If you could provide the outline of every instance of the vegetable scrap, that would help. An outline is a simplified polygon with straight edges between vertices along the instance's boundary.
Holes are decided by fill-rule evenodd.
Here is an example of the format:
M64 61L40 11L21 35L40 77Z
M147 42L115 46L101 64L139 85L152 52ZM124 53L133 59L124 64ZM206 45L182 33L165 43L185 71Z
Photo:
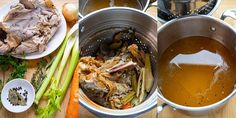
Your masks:
M38 107L37 112L39 118L48 118L53 117L54 113L58 110L60 110L60 105L62 102L66 94L67 90L69 86L75 69L78 62L79 54L78 28L76 24L69 32L66 37L59 51L56 56L54 61L53 61L46 78L44 80L37 92L36 95L34 102L36 105L40 102L39 101L43 95L48 98L47 99L47 105L43 107ZM68 71L67 69L66 71L66 75L63 80L62 85L59 85L60 82L62 78L61 76L62 74L65 70L65 65L70 56L74 58L70 58ZM58 67L58 71L55 78L54 75L53 77L55 71ZM57 65L60 63L60 66ZM48 91L45 90L48 88ZM46 92L46 93L43 92L47 91Z
M90 56L85 56L80 58L79 63L79 80L80 86L85 94L93 101L98 104L105 107L113 109L126 109L134 107L142 103L146 99L148 94L151 90L153 83L154 79L152 74L151 63L151 57L150 53L147 48L141 47L137 42L137 40L141 41L140 37L136 36L134 29L130 28L116 33L115 34L111 43L106 44L102 43L99 48L94 57ZM106 46L107 50L102 46Z

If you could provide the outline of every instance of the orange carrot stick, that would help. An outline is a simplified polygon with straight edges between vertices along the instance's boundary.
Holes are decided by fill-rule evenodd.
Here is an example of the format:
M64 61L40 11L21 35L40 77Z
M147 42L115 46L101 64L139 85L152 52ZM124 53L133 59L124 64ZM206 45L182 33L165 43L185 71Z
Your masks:
M79 90L79 76L78 72L79 70L79 66L77 65L76 69L75 69L71 85L70 97L69 102L67 108L66 114L66 118L79 118L79 94L78 96L79 92L78 94Z

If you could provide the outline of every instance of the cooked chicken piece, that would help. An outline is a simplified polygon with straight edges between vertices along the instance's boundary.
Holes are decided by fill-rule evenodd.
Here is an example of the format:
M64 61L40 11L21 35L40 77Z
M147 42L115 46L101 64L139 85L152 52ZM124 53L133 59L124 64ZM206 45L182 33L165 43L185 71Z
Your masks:
M139 56L141 55L136 44L135 44L128 46L129 45L124 45L117 51L118 53L114 56L105 58L88 56L80 58L79 63L79 78L80 86L88 97L93 101L103 106L108 107L114 109L121 109L123 104L122 103L122 99L127 96L127 94L131 91L133 91L132 84L132 79L133 75L136 71L140 72L141 68L136 59L134 56ZM140 61L143 61L141 56Z
M42 52L46 49L47 46L46 46L50 39L55 33L60 25L61 18L56 9L50 8L46 6L45 5L44 1L34 0L20 0L18 4L11 6L11 8L7 15L5 17L3 22L0 22L0 35L0 54L12 53L13 54L19 54L37 52L37 51ZM7 37L2 37L2 35L4 35Z
M7 45L0 41L0 51L3 52L9 51L9 45Z
M117 83L115 83L116 88L113 92L110 98L108 99L113 102L114 106L112 107L116 108L121 109L122 105L121 99L122 100L129 92L130 91L133 89L131 87L125 84Z
M87 56L89 57L82 57L80 60L80 62L82 62L89 65L95 65L97 67L101 67L102 63L101 61L95 60L95 58L93 57Z
M25 5L25 8L28 9L32 9L36 8L36 4L37 5L35 0L20 0L20 3Z
M103 92L100 94L105 95L106 95L107 98L110 95L113 90L114 89L113 84L108 78L109 78L112 76L108 73L104 72L102 72L98 69L101 63L97 62L94 57L83 57L80 59L79 66L80 70L79 71L80 81L81 87L82 85L84 89L98 90L96 91ZM101 96L101 97L105 97L106 96Z
M144 65L143 59L140 51L139 50L137 45L135 44L133 44L129 46L128 49L129 51L133 56L141 67L145 66Z

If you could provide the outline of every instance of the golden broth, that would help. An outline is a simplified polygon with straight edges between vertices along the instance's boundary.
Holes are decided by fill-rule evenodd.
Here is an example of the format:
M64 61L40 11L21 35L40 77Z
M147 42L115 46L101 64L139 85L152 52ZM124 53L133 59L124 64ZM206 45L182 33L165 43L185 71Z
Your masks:
M164 97L175 103L186 106L191 106L193 107L210 105L221 100L227 96L231 93L234 87L236 76L236 63L234 58L232 54L223 45L216 41L212 39L198 36L193 36L195 37L190 37L179 40L171 45L163 54L160 59L158 63L158 74L159 79L158 83L161 91Z
M142 9L141 5L138 0L88 0L88 1L85 5L84 9L83 10L83 14L87 14L94 11L104 8L117 6L124 7L129 7L138 9Z

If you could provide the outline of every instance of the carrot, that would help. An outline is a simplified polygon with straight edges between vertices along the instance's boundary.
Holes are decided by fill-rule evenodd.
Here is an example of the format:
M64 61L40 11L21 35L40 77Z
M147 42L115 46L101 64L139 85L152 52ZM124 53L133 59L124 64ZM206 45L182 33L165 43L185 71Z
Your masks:
M128 109L132 107L131 104L131 102L126 103L128 104L122 105L122 109Z
M70 97L69 102L67 107L66 118L78 118L79 116L78 117L79 113L78 113L79 111L79 102L78 104L79 97L78 99L79 95L78 96L79 88L79 76L78 72L79 70L79 66L77 65L76 69L75 69L73 77L71 86Z

